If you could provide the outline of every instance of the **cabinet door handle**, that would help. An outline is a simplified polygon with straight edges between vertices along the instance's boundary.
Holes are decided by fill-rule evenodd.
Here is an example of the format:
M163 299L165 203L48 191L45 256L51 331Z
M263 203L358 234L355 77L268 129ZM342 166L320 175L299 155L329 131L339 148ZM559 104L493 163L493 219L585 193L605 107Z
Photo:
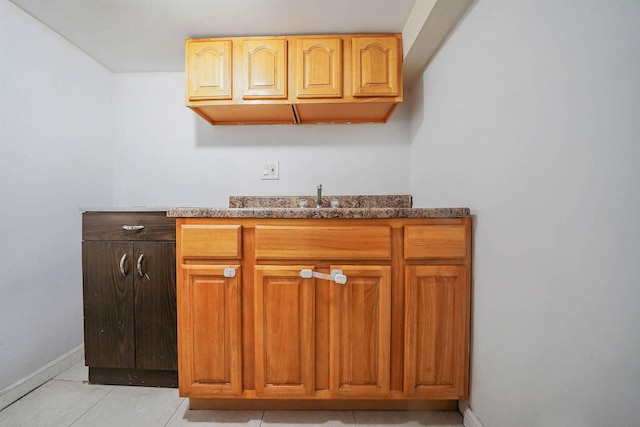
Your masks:
M125 262L128 256L126 253L124 253L121 258L119 265L120 273L121 271L122 276L127 276L127 272L125 268Z
M301 278L311 278L311 277L333 281L338 284L346 284L347 280L347 276L343 274L342 270L338 269L331 270L331 274L327 274L315 272L309 269L302 269L299 274Z
M141 253L137 261L137 270L140 277L144 277L144 273L142 269L142 263L144 258L144 254L142 253Z
M144 225L123 225L122 228L123 230L128 231L139 231L143 229L144 229Z

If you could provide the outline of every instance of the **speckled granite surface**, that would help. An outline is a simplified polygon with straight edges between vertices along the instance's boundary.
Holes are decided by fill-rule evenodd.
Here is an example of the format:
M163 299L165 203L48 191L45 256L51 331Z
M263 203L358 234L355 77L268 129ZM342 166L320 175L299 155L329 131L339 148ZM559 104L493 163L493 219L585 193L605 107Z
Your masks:
M322 207L331 207L331 201L337 201L341 208L412 208L412 197L408 195L326 195L322 197ZM310 195L302 195L298 196L229 196L229 208L298 208L300 199L306 201L308 208L316 208L316 196Z
M354 218L365 219L388 218L442 218L465 217L470 216L469 208L463 207L459 208L191 208L169 208L166 216L173 217L216 218L278 218L282 219L307 218Z
M315 208L316 201L315 196L229 196L229 208L205 208L201 207L185 208L171 208L166 211L168 217L217 218L252 218L299 219L316 218L322 219L333 218L352 218L365 219L388 218L453 218L470 216L470 209L465 207L451 208L412 208L412 196L406 195L322 196L322 208ZM299 200L306 200L307 207L299 208ZM338 208L331 207L333 201L340 203Z

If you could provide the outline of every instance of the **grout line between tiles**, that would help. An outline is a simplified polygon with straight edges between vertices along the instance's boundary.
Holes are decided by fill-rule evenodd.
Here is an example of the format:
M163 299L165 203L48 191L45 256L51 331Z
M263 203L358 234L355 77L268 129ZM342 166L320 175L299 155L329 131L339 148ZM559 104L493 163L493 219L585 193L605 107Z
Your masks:
M168 418L166 422L164 423L164 427L166 427L173 418L177 412L185 402L186 398L183 398L182 397L181 402L173 412ZM188 408L187 409L188 411Z
M92 405L70 424L69 427L73 426L75 424L88 412L93 408L107 396L113 392L115 390L116 386L111 386L111 389L106 393ZM88 381L82 381L82 383L90 384L89 383Z

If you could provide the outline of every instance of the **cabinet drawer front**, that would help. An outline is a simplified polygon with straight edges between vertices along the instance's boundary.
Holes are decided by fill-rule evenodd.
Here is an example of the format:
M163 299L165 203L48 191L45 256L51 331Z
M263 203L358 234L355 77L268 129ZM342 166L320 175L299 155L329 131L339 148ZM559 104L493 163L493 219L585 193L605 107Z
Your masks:
M257 259L312 259L316 260L327 259L337 260L344 259L391 259L390 227L384 226L358 226L350 227L338 226L334 227L326 226L256 226L255 235L255 250Z
M84 212L82 218L83 240L114 240L137 241L154 241L161 240L174 241L176 237L175 228L175 218L170 218L166 216L166 212ZM123 226L128 226L133 229L124 230Z
M467 237L464 225L424 225L420 226L404 226L404 259L443 258L463 258L466 256L467 242Z
M181 225L180 255L184 258L194 257L195 258L204 258L209 257L231 259L237 259L241 258L241 231L242 227L239 225Z

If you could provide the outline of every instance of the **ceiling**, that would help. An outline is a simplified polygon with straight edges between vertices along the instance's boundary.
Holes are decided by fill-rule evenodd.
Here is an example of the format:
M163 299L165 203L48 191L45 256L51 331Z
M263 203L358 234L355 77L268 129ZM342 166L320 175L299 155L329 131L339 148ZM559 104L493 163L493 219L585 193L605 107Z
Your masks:
M298 34L402 32L416 2L435 4L436 0L9 0L81 49L113 72L168 72L184 70L184 40L188 38L263 35L294 35Z

